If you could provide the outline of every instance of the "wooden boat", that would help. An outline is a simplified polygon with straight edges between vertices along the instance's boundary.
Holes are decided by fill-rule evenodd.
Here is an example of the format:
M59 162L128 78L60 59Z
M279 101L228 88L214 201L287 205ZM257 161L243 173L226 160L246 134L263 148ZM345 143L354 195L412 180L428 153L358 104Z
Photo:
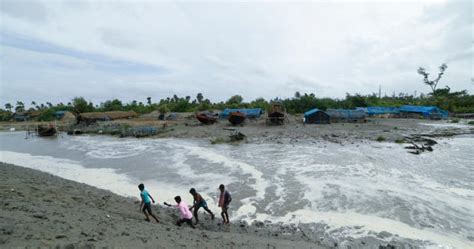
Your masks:
M47 126L43 126L41 125L39 126L38 127L38 135L44 137L50 136L54 136L57 132L56 127L52 125Z
M217 115L215 115L211 113L206 113L200 113L196 115L196 117L201 123L206 124L214 124L217 120Z
M284 123L285 119L285 110L282 103L280 102L272 102L271 105L271 107L268 113L267 122L277 125L281 125Z
M233 124L233 125L237 125L242 124L245 120L246 119L246 115L243 113L236 111L238 112L232 112L230 113L228 118L229 122Z

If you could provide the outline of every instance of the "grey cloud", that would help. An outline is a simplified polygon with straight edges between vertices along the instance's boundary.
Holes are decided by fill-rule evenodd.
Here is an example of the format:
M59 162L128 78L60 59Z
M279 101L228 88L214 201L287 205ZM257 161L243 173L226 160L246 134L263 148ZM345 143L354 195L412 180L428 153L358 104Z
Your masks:
M136 42L132 39L132 35L128 33L125 34L119 30L105 29L101 29L100 32L102 41L106 44L114 47L131 49L132 48L136 47Z
M0 11L12 17L22 19L34 23L42 23L46 22L48 18L47 11L45 7L41 2L35 1L22 1L9 0L5 1L0 1Z

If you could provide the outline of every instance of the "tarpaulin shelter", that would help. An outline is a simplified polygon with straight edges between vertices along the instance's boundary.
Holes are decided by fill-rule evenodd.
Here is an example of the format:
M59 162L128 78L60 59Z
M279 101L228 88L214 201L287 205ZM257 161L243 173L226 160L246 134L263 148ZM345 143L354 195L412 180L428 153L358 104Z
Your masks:
M361 110L341 109L329 109L325 112L330 116L331 123L346 122L352 123L353 122L365 122L366 114L365 112Z
M304 113L304 122L308 124L329 124L330 122L330 116L325 112L319 109L315 108Z
M263 110L260 108L247 108L235 109L225 108L220 114L220 118L226 119L227 118L228 118L231 112L239 112L245 114L247 118L258 118L263 114Z
M357 107L356 110L361 110L365 112L368 116L374 116L390 114L393 115L397 115L401 112L400 111L398 107L385 107L376 106L372 107Z
M428 119L447 119L449 115L450 114L446 111L441 109L435 106L422 106L404 105L399 108L402 117L409 118L415 118L420 117Z

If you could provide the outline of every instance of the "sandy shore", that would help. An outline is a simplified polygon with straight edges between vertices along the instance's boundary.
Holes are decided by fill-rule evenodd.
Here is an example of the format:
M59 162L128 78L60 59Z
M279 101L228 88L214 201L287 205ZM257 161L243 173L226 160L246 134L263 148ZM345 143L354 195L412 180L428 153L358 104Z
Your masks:
M460 120L459 124L454 124L446 120L437 121L421 119L396 119L368 118L366 123L335 123L327 125L320 125L302 124L302 115L289 115L285 125L277 126L267 125L264 118L253 120L247 120L244 125L236 126L231 125L227 120L223 119L212 125L203 125L190 115L181 114L175 121L161 121L154 119L144 118L99 122L91 126L74 125L57 123L60 130L65 131L73 129L79 129L85 132L95 134L107 134L105 130L117 129L115 134L127 127L155 127L158 131L157 138L190 138L207 139L211 142L224 143L230 141L229 135L236 131L245 134L245 143L281 143L316 142L331 142L343 144L365 141L375 141L400 142L414 136L445 137L466 134L474 134L474 125L467 125L467 120ZM12 127L18 130L32 129L37 124L33 122L1 122L0 130L8 131Z
M304 232L293 226L281 226L258 223L252 225L236 222L226 226L219 225L220 219L211 220L203 214L200 219L206 217L196 229L184 226L180 228L173 224L178 217L177 210L156 206L152 208L161 220L160 224L146 222L143 215L139 210L137 200L116 195L110 192L64 179L45 173L17 166L0 163L0 248L44 247L65 248L93 248L97 247L126 248L312 248L325 248L322 244L306 236Z

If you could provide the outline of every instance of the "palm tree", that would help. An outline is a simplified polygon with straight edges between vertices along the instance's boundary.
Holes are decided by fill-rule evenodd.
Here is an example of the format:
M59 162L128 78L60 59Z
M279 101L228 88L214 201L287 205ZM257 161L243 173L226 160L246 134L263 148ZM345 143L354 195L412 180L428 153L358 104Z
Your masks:
M11 103L6 103L5 106L5 108L11 112L11 110L13 107Z

